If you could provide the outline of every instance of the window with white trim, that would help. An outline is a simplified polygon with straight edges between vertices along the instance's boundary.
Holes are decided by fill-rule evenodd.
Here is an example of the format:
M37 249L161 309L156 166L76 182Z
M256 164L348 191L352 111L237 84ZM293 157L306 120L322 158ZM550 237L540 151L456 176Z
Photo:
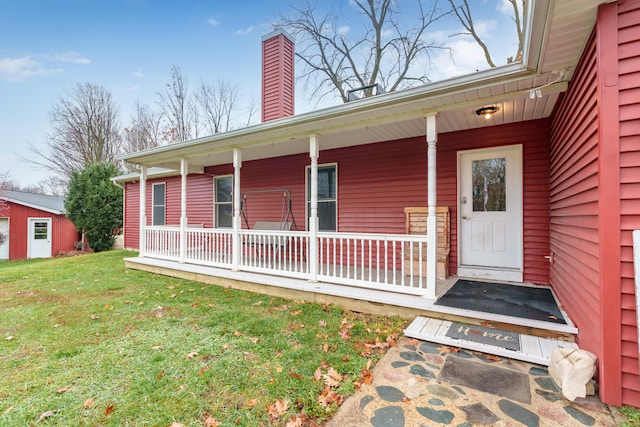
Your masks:
M154 183L152 186L152 225L165 225L166 205L166 183Z
M214 202L215 210L214 214L215 218L215 228L232 228L233 224L233 175L214 177Z
M337 231L337 164L318 166L318 207L319 231ZM307 167L307 206L308 218L311 214L311 206L310 202L311 192L311 168Z

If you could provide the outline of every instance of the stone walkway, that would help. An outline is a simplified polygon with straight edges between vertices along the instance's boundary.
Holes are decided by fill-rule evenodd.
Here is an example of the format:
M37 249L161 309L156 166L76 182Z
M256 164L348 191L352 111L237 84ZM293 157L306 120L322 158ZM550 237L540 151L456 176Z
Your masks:
M565 399L549 375L545 367L464 350L452 351L450 347L404 338L399 339L398 347L390 349L373 371L374 380L345 402L334 418L327 423L325 427L404 427L441 426L468 427L480 425L509 426L616 426L622 419L618 412L601 403L597 396L591 396L571 402Z

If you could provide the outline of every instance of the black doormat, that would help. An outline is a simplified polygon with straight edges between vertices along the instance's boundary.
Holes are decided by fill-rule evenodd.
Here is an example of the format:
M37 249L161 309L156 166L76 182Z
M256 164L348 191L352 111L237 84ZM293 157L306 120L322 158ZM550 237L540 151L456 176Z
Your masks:
M558 308L550 289L534 287L512 285L488 282L483 282L460 279L434 304L465 309L528 319L563 324L567 324Z
M474 342L516 351L520 351L520 341L519 334L515 332L483 327L482 326L453 322L446 334L447 337Z

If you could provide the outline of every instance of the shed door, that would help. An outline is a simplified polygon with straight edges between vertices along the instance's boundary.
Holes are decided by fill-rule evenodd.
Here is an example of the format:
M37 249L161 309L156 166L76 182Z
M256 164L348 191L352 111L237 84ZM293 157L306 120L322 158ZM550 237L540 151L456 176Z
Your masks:
M28 258L46 258L51 257L52 253L51 222L51 218L29 218L28 231L29 235L28 246Z
M0 233L4 234L5 240L3 244L0 244L0 260L5 260L9 259L9 218L0 218Z
M522 281L522 256L523 250L522 227L522 166L521 145L479 150L468 151L460 154L459 226L460 260L459 275L492 279Z

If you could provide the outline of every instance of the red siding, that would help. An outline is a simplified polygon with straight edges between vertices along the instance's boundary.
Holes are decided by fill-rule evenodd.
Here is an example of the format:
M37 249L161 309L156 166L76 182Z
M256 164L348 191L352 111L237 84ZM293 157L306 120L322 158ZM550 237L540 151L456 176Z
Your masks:
M58 215L44 211L10 202L7 202L9 213L9 259L25 259L28 255L28 218L51 218L52 254L54 256L59 253L73 250L75 242L79 241L79 236L73 223L64 215ZM1 216L6 217L6 209Z
M606 404L640 406L640 380L638 376L638 350L633 271L632 231L640 228L640 116L640 2L616 2L603 5L599 8L596 30L585 49L565 97L554 113L551 143L551 219L552 248L555 258L551 281L567 311L580 329L580 346L595 353L598 357L601 397Z
M514 124L497 126L438 135L438 205L450 206L452 219L450 272L457 272L457 173L458 151L516 144L523 144L523 188L524 202L523 235L524 281L533 283L546 284L549 280L549 261L544 257L549 256L549 121L545 119Z
M638 335L636 317L633 266L632 231L640 228L640 115L640 38L640 5L637 1L618 4L617 16L618 20L617 49L619 74L618 79L620 174L621 271L621 304L622 390L621 403L640 406L640 379L638 375Z
M201 224L205 227L213 227L213 178L208 174L197 175L188 175L187 186L187 219L189 224ZM170 177L147 180L146 197L147 222L150 226L152 219L152 187L154 183L166 183L166 214L165 221L166 225L180 225L181 183L181 176ZM124 198L125 223L124 230L124 244L126 249L139 249L139 182L125 184Z
M282 32L276 34L272 37L263 41L262 63L263 61L262 76L262 120L263 122L293 115L294 113L294 46L293 41Z
M554 263L551 268L551 283L568 313L580 330L579 340L580 346L597 354L601 354L601 331L599 322L600 314L598 219L598 161L596 83L595 42L591 39L575 72L568 91L556 109L551 127L550 181L551 187L551 249Z

